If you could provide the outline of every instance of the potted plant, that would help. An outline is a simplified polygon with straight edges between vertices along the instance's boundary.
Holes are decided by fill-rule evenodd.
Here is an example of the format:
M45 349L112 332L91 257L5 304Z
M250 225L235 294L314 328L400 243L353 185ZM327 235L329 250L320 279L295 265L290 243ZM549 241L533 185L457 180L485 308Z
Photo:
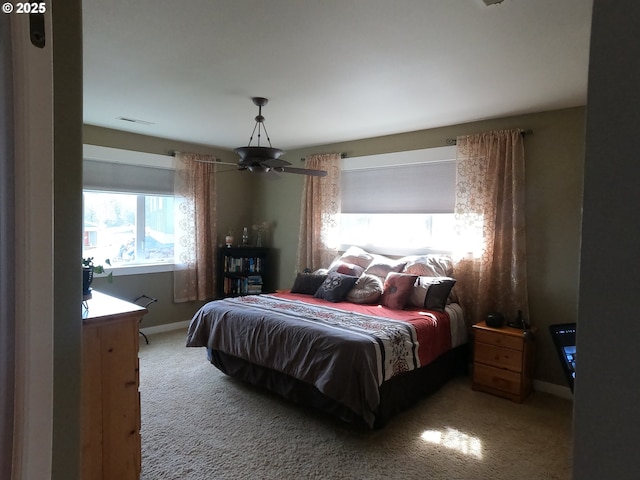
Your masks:
M94 257L88 257L82 259L83 274L83 296L91 296L91 285L93 278L94 274L100 274L105 272L103 265L95 265L93 261ZM109 272L107 277L109 282L113 281L112 280L112 272ZM110 266L111 266L110 260L106 258L105 263Z

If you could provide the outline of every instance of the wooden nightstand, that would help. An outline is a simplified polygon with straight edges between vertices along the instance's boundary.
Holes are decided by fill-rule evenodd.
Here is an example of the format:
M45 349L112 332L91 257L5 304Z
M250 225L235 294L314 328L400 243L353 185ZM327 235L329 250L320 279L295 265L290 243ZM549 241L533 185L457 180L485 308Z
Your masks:
M534 361L534 343L532 339L526 340L522 330L509 327L497 328L488 327L484 321L474 325L474 344L473 389L490 393L510 399L516 402L521 402L530 394L532 387L532 376Z

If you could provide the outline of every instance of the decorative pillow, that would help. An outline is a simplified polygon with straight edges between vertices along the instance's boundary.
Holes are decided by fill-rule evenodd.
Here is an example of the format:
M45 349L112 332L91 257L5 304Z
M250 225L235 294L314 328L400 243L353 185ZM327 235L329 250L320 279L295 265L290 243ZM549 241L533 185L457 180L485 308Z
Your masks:
M403 257L401 260L407 262L402 273L414 274L420 276L443 277L451 277L453 274L453 267L451 257L446 255L432 254L427 255Z
M360 248L355 246L351 246L343 253L340 259L343 262L355 264L363 268L363 269L367 268L372 261L374 257L373 255Z
M376 275L382 279L386 279L389 273L393 272L398 273L402 271L406 263L404 260L396 260L380 255L375 255L373 261L369 265L364 272L365 274Z
M373 304L377 302L382 294L383 290L383 283L377 276L364 274L357 280L355 285L347 294L345 299L350 302L358 304Z
M407 304L415 284L418 277L419 276L392 272L387 275L384 283L383 292L381 298L381 304L392 309L400 310L405 308Z
M319 298L333 302L339 302L345 299L346 295L353 287L357 281L358 277L343 274L336 272L331 272L324 281L315 293L314 297Z
M455 279L448 277L434 277L420 276L416 282L410 297L410 303L418 307L441 312L445 310L446 303L452 288L457 283Z
M291 289L291 293L298 293L303 294L314 295L317 290L327 277L327 274L298 273Z
M363 274L364 268L356 264L339 261L334 263L329 270L329 273L334 272L334 271L340 273L353 276L358 277Z

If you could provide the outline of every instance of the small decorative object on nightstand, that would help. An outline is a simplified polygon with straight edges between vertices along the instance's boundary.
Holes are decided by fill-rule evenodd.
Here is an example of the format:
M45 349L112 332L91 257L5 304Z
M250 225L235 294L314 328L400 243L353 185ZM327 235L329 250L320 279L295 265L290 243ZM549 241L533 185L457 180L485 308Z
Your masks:
M520 329L509 327L495 328L489 327L484 321L474 325L474 342L473 389L490 393L510 399L516 402L521 402L530 394L532 387L532 376L534 361L534 354L533 329L526 328Z

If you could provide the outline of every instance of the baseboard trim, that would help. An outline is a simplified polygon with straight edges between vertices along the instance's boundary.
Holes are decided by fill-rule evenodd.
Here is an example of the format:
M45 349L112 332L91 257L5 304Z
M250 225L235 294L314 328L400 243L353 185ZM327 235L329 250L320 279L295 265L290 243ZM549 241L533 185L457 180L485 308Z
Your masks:
M182 329L186 329L191 321L187 320L185 321L177 322L148 327L142 328L139 330L146 335L151 335L153 334L165 332Z
M573 394L568 386L567 387L537 380L533 380L533 387L535 391L543 392L551 394L555 396L573 401Z

